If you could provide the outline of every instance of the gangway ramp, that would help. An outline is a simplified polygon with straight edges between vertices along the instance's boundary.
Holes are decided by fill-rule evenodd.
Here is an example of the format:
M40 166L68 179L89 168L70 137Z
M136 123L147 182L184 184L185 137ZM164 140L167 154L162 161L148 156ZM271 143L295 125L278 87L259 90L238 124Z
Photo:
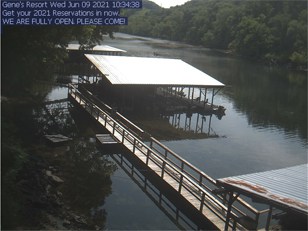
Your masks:
M69 99L74 101L78 105L85 110L100 124L104 127L122 144L134 155L171 187L194 207L204 218L209 220L220 230L225 230L226 215L228 210L226 203L227 201L226 194L214 193L220 190L216 183L216 181L182 158L153 137L147 137L150 141L148 145L143 139L146 135L143 130L137 127L133 128L134 124L123 117L116 116L110 107L101 103L99 108L95 102L97 99L92 98L91 94L81 93L74 84L70 84L68 93ZM240 217L252 217L251 220L256 220L257 224L261 212L257 210L240 198L236 196L236 203L233 203L233 211L230 217L229 228L232 229L232 224L236 224L236 229L244 229L240 222Z

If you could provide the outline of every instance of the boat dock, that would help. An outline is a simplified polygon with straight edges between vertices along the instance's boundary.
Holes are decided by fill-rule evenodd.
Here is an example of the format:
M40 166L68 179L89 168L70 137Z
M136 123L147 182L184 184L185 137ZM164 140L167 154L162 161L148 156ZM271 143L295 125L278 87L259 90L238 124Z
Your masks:
M226 216L228 211L227 200L228 202L227 194L223 195L219 193L221 189L215 180L191 164L157 140L129 121L123 116L115 115L111 108L103 103L99 106L95 103L96 99L92 99L91 94L86 95L78 90L77 85L69 84L68 96L71 101L85 111L102 126L120 143L133 155L143 162L143 164L158 176L165 182L185 200L191 204L203 217L212 223L220 230L225 230ZM235 223L238 229L245 229L244 224L240 222L242 217L248 217L258 224L258 219L261 213L265 213L269 210L259 211L239 197L232 205L232 216L228 216L229 222L227 227L231 229ZM149 144L144 140L150 140Z
M252 191L239 186L250 186L249 189L263 190L268 188L249 182L257 177L253 176L247 178L248 182L225 179L215 180L190 163L129 120L117 111L116 108L127 107L132 111L142 114L149 113L149 114L160 113L166 109L175 108L170 112L173 116L175 112L181 113L183 106L189 119L195 108L204 111L200 114L224 112L224 107L215 107L213 103L214 98L225 85L205 73L178 59L161 59L136 57L110 56L86 54L87 59L97 68L101 79L96 82L78 85L70 84L68 91L68 98L75 105L87 113L101 126L105 128L109 136L101 135L97 138L104 149L114 145L119 146L138 160L146 168L150 171L182 200L186 202L205 220L210 222L217 230L257 230L263 228L269 229L271 220L277 214L273 214L273 207L284 211L285 207L280 205L290 202L289 197L277 204L277 200L262 200L262 195L257 195ZM267 208L260 211L239 196L244 195L262 202ZM307 217L307 200L303 211ZM307 178L303 177L298 183L303 184ZM173 122L180 124L180 117ZM282 191L286 189L278 188Z

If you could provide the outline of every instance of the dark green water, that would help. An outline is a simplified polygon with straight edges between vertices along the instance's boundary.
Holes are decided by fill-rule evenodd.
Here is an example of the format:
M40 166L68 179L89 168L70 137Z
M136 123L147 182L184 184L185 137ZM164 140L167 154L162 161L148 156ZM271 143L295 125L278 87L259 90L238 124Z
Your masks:
M168 141L163 141L166 145L206 173L214 178L218 178L275 169L307 163L307 78L306 73L296 72L276 67L267 67L239 58L235 58L223 53L166 41L135 37L116 33L114 41L106 37L105 44L126 50L128 56L135 56L179 58L207 73L225 84L226 88L215 97L215 104L222 105L226 108L226 115L219 120L215 115L211 120L211 128L207 124L205 129L218 136L217 138L203 139L187 139ZM105 204L97 205L106 211L106 228L111 230L118 229L143 229L170 230L179 229L179 226L169 218L132 179L122 168L120 166L111 177L112 183L112 193L105 200ZM65 98L67 93L65 88L57 87L52 90L46 99L50 100ZM192 115L192 124L197 123L197 115ZM182 225L186 230L194 226ZM184 126L182 121L180 126Z

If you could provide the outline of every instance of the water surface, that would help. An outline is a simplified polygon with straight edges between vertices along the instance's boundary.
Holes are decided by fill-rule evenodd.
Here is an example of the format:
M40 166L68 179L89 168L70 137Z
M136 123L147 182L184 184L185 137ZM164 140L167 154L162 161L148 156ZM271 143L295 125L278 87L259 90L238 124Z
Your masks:
M226 115L219 119L215 115L211 119L211 127L206 127L216 138L170 140L163 143L206 173L214 178L218 178L282 168L307 163L307 80L306 73L297 72L278 67L268 67L239 58L233 57L225 53L168 41L144 38L116 33L114 41L106 37L104 43L127 51L127 55L136 56L172 58L179 58L209 74L227 86L215 98L215 104L222 105L226 108ZM174 230L180 227L167 217L131 178L119 167L111 177L112 183L112 193L101 206L107 211L106 229L143 229ZM50 100L64 97L62 88L57 87L46 97ZM196 122L197 115L192 116L192 123Z

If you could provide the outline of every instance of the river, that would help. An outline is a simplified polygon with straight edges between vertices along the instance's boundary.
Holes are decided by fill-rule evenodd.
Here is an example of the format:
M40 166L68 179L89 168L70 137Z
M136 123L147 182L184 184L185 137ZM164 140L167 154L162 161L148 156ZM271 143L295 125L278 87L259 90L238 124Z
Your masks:
M221 118L212 117L210 131L215 134L215 138L199 139L187 139L163 141L163 143L184 158L215 179L224 177L276 169L307 163L307 80L306 73L292 71L282 67L268 67L239 57L235 57L222 51L215 51L204 48L169 41L139 37L116 33L115 39L105 38L104 43L127 51L126 55L133 56L175 58L180 59L196 67L225 84L226 86L215 98L215 104L222 105L226 108L226 115ZM105 228L110 230L119 229L141 229L170 230L179 229L179 225L171 220L119 166L111 177L112 183L112 193L105 199L105 203L99 206L107 212ZM66 97L65 88L55 87L45 99L52 100ZM192 116L192 123L196 122L196 116Z

